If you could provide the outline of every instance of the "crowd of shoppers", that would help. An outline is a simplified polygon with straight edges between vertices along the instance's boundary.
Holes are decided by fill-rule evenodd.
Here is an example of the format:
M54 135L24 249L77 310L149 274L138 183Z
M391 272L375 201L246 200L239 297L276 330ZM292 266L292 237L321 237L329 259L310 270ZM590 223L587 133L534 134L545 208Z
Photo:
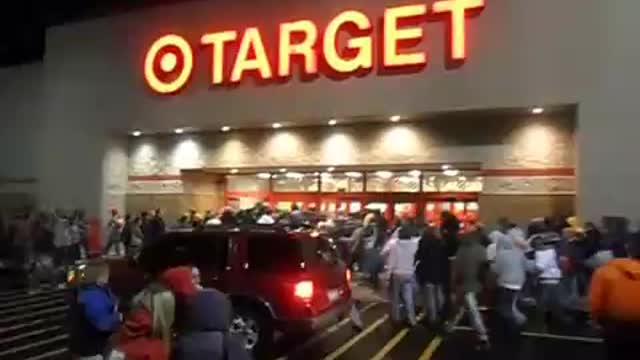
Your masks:
M214 289L202 289L194 280L192 267L180 267L168 269L149 284L133 298L129 312L121 321L117 301L107 286L108 278L108 268L103 260L92 260L87 265L83 282L75 291L75 300L71 308L72 322L70 350L75 357L82 360L124 359L129 360L189 360L200 359L215 360L220 359L239 360L250 359L249 355L239 342L229 332L232 310L227 296Z

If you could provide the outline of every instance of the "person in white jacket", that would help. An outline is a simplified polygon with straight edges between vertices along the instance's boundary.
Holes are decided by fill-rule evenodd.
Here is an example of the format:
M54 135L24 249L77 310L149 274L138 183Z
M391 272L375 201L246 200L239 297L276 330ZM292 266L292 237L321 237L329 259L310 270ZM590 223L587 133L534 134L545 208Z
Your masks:
M409 226L402 226L398 232L398 240L390 246L388 263L389 271L391 275L392 293L392 317L394 321L401 321L400 304L404 303L409 323L412 327L417 323L415 311L414 292L414 264L415 254L418 248L419 240L418 236L412 238L413 232Z
M563 275L560 266L559 255L556 248L561 239L557 233L547 231L537 235L532 241L535 249L535 266L538 273L539 290L537 299L536 300L539 320L543 320L546 325L549 325L552 320L560 322L561 325L567 325L569 320L564 311L561 301L563 295L560 283Z

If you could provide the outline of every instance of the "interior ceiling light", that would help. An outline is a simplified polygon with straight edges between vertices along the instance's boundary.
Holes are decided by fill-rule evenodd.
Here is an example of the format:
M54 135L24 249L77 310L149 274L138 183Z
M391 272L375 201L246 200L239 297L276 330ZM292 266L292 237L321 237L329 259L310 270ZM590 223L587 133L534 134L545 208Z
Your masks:
M286 168L282 168L278 170L282 173L288 172L287 171L287 169Z
M272 126L274 129L278 129L282 127L282 124L278 123L273 123Z
M362 173L358 172L347 172L344 174L348 177L355 178L360 178L362 177Z
M231 127L229 126L223 126L221 129L222 132L227 132L231 130Z
M258 173L257 176L258 178L263 179L269 179L271 178L271 174L269 173Z
M465 181L468 179L464 176L460 176L458 179L461 181Z
M412 170L408 172L411 177L420 177L421 173L421 171L419 170Z
M448 170L444 170L443 173L446 176L457 176L459 174L459 170L455 169L446 169Z
M136 130L132 132L131 135L135 137L138 137L142 135L142 132L140 130Z
M441 166L442 170L447 170L451 168L451 165L447 164L444 164Z
M182 128L176 128L175 130L174 128L174 133L179 134L180 134L184 133L184 129Z
M397 122L401 120L401 116L399 115L394 115L390 117L390 121L393 122Z
M328 125L330 126L334 126L336 125L338 121L335 119L331 119L328 121Z
M378 171L374 174L379 177L384 179L388 179L392 177L393 175L393 173L389 171Z
M531 113L537 115L542 114L544 112L544 108L540 107L535 107L531 109Z
M327 168L328 173L329 172L333 172L335 169L335 167L331 166Z
M314 176L318 176L321 174L318 172L314 172L313 174Z
M238 169L231 169L230 172L232 174L236 174L238 173Z
M322 172L321 177L324 178L328 178L332 177L331 173L326 172Z
M300 179L304 177L304 174L296 172L288 172L284 175L288 178L295 179Z

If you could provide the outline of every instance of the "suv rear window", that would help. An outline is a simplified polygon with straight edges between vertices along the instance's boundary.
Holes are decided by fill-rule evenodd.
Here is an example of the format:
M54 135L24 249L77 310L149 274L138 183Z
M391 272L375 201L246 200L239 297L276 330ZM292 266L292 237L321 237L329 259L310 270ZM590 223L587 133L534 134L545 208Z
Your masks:
M333 245L325 238L317 238L299 239L281 234L250 234L249 239L248 259L250 269L260 271L291 271L300 270L302 262L307 264L321 262L331 264L335 264L338 260L338 256Z

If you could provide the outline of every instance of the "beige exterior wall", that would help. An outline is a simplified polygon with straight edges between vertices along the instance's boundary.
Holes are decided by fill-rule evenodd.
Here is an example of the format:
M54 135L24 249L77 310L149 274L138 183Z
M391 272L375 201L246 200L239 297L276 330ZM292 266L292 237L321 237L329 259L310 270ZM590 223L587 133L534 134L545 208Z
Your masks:
M500 215L511 214L518 220L525 220L535 216L558 214L568 215L574 213L575 179L574 175L522 175L522 170L566 170L570 173L575 168L574 118L572 110L565 110L543 116L493 114L457 115L391 124L382 122L331 127L311 127L274 130L243 130L226 133L210 132L175 135L144 136L130 139L128 172L129 177L127 209L131 211L159 206L177 216L180 212L192 207L199 210L216 209L223 205L223 189L221 179L196 169L271 168L298 166L316 166L393 165L410 166L433 163L478 163L487 174L483 179L484 187L480 202L481 215L485 221L495 221ZM476 117L470 122L468 116Z
M454 117L447 117L395 124L376 123L331 127L313 127L272 130L257 130L235 131L228 133L198 133L181 135L144 136L132 139L129 150L129 176L162 175L177 175L184 169L301 166L323 166L445 163L478 162L486 169L528 169L573 168L575 163L574 131L572 113L537 117L525 114L518 117L499 115L484 115L471 121Z

